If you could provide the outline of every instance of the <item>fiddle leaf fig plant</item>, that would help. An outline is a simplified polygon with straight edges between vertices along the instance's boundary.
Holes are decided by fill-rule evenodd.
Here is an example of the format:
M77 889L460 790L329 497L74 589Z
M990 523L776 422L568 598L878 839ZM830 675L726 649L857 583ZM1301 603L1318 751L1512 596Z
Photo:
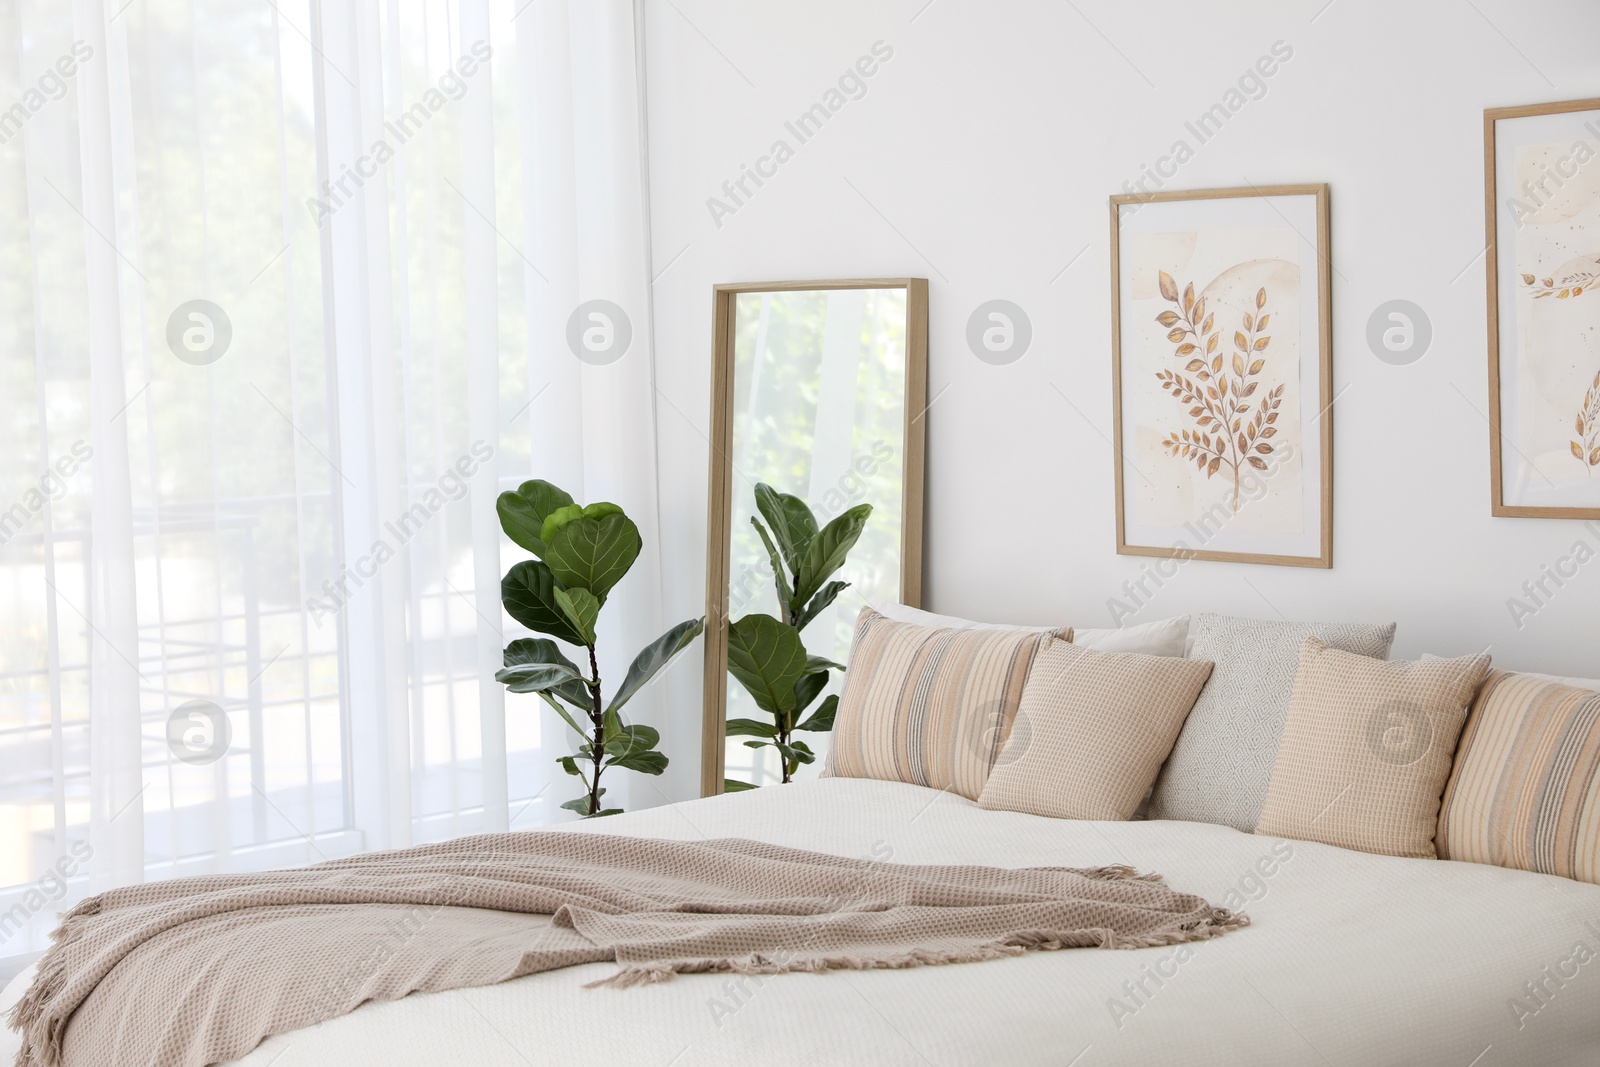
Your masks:
M513 693L537 693L582 740L575 753L556 760L566 773L582 780L585 794L560 806L586 817L616 814L623 809L603 807L602 773L613 767L658 776L668 765L668 758L658 750L659 732L649 726L625 723L619 710L704 629L704 618L679 623L640 651L608 701L604 699L596 649L598 617L608 595L636 561L643 545L637 528L618 505L606 501L582 506L553 484L535 479L499 496L496 510L508 538L537 557L514 564L502 579L502 600L507 614L527 628L548 637L514 639L504 650L503 667L495 676ZM566 656L557 641L585 650L588 669Z
M806 712L828 684L830 671L845 671L844 665L808 653L799 635L850 583L830 579L841 567L862 533L873 507L858 504L821 527L806 502L763 483L756 486L755 498L760 517L751 517L771 563L779 611L778 617L760 612L747 615L729 624L728 670L772 721L744 718L728 719L726 734L751 738L742 743L751 748L774 747L782 759L782 782L789 783L800 765L814 763L815 754L806 742L792 738L794 731L821 732L831 731L839 697L829 696L807 716ZM725 792L751 788L751 784L725 778Z

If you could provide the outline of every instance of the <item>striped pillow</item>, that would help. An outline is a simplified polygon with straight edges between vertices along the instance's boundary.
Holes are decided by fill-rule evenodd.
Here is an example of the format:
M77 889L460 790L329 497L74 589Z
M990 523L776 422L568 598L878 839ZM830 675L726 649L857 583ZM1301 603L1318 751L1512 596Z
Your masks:
M1042 644L1054 637L1070 640L1071 628L1049 631L927 627L891 621L871 608L864 608L858 618L846 680L838 704L826 775L891 780L952 791L976 800L1009 733L1031 665Z
M1444 797L1437 833L1440 858L1490 864L1600 883L1600 692L1563 685L1529 675L1494 671L1480 691L1465 730Z

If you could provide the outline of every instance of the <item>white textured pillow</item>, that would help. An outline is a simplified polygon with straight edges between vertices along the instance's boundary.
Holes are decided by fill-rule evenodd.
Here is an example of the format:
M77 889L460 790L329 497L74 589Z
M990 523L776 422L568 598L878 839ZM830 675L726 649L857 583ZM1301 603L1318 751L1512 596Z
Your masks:
M1073 644L1099 651L1178 657L1186 655L1191 616L1180 616L1174 618L1119 628L1074 629ZM1014 624L980 622L937 614L899 604L874 603L872 608L890 620L938 628L1002 629L1042 632L1058 630L1058 626L1029 626Z
M1191 658L1213 661L1215 668L1191 711L1154 788L1147 818L1218 823L1249 833L1256 828L1271 780L1304 641L1312 636L1334 649L1386 660L1395 630L1395 624L1311 624L1201 614L1194 619Z
M1004 629L1008 630L1051 631L1059 628L1050 626L1028 626L1013 624L982 622L938 614L897 603L870 601L871 608L889 620L934 628Z
M1185 657L1190 647L1191 618L1187 615L1169 619L1117 628L1074 629L1072 644L1100 651L1175 657Z

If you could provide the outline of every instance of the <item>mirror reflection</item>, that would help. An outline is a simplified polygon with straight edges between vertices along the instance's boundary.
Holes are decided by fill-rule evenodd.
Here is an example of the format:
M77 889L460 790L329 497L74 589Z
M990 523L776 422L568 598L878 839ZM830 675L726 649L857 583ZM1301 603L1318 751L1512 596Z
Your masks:
M755 290L730 293L729 353L719 353L719 371L727 363L730 480L725 525L714 515L711 536L727 536L726 661L723 711L723 790L757 787L817 776L824 764L831 721L858 612L868 602L904 602L906 564L908 498L914 497L915 533L920 537L920 436L914 440L915 463L907 464L908 420L920 435L920 407L908 411L908 396L921 389L920 362L907 356L912 326L909 285L862 283L846 287ZM906 474L914 466L918 484L910 489ZM920 544L912 550L920 567Z

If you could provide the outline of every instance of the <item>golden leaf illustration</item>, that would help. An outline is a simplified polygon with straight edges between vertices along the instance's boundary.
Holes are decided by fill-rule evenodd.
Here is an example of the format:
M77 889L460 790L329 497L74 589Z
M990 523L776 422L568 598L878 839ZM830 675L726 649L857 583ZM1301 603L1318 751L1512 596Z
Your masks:
M1574 426L1579 439L1569 442L1572 453L1579 462L1584 464L1586 474L1592 476L1600 454L1600 371L1586 391L1576 416Z
M1188 358L1183 368L1194 380L1168 369L1156 373L1162 389L1180 403L1195 429L1168 434L1161 444L1172 457L1192 461L1208 479L1223 471L1232 476L1232 502L1235 513L1240 507L1241 471L1270 469L1263 456L1275 454L1275 447L1266 440L1274 436L1285 387L1282 383L1268 390L1260 401L1251 401L1261 383L1250 380L1263 373L1268 361L1263 354L1269 345L1266 289L1260 286L1255 293L1253 310L1241 313L1242 329L1233 331L1233 351L1227 367L1219 349L1223 331L1212 332L1215 311L1208 312L1206 296L1195 297L1195 281L1187 281L1180 292L1177 281L1165 272L1157 271L1161 296L1174 307L1163 309L1157 317L1180 360L1202 350L1200 340L1204 337L1202 357Z
M1523 285L1532 291L1532 298L1536 300L1552 297L1559 299L1567 299L1576 298L1600 285L1600 270L1585 270L1572 273L1558 279L1553 277L1537 278L1534 274L1525 273L1519 274ZM1596 257L1595 262L1600 264L1600 257Z

